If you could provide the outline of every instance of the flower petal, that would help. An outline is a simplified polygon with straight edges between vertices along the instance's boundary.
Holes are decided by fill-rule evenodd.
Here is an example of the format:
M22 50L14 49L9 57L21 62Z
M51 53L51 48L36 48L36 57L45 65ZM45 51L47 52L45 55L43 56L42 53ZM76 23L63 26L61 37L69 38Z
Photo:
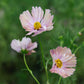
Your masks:
M22 51L21 50L21 44L19 40L14 40L16 39L12 40L11 44L11 48L18 52Z
M42 26L44 26L48 27L53 25L52 21L53 19L53 14L52 17L49 9L46 9L44 17L41 22Z
M45 29L48 31L49 31L53 29L53 26L50 26Z
M21 41L17 40L13 39L15 40L12 40L11 44L11 48L18 52L22 52L24 55L24 53L27 54L28 52L31 53L36 52L32 49L37 48L37 42L32 43L30 38L23 37L23 39Z
M31 15L30 12L27 10L27 11L25 11L20 15L20 20L23 27L26 31L29 31L29 33L27 35L31 35L33 33L35 34L31 36L35 36L45 31L49 31L53 29L53 23L52 23L52 20L53 20L53 15L51 15L50 10L48 9L45 10L45 15L44 15L44 12L41 7L32 7L32 10L31 13L33 14ZM36 22L39 22L41 26L40 26L40 28L38 29L34 27L34 25ZM43 17L44 16L44 17Z
M22 49L26 49L29 44L31 43L31 39L29 38L24 37L21 42L21 47Z
M33 33L37 32L37 30L32 30L34 31L31 31L25 35L31 35Z
M46 29L42 28L40 29L33 34L32 36L35 36L45 31L45 30Z
M58 74L62 76L64 78L65 78L72 75L74 73L75 69L71 68L66 68L64 69L59 69L59 70Z
M73 67L76 67L76 58L74 54L72 54L70 49L66 47L62 48L64 47L58 47L55 49L50 50L50 54L51 54L53 60L53 64L51 70L50 68L51 73L57 73L63 77L64 78L65 78L72 75L75 70ZM61 67L57 67L56 59L57 61L57 59L61 60L62 67L61 65ZM60 65L60 63L58 60L58 65Z
M32 15L35 23L36 22L40 22L43 17L44 12L43 11L41 7L32 7Z
M31 51L32 50L35 48L37 48L37 42L33 42L35 43L30 43L28 47L27 46L27 50Z
M29 30L32 28L33 28L34 21L33 23L33 18L28 10L26 11L24 11L21 15L20 13L20 17L19 17L22 25L24 29L28 29L26 30L30 29Z

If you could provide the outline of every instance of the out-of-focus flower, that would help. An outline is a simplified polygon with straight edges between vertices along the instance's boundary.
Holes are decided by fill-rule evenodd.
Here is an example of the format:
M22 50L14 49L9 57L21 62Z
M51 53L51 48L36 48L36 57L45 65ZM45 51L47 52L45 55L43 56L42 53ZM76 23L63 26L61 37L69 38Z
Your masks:
M30 55L31 53L35 52L33 49L37 48L37 42L32 43L31 39L29 38L24 37L22 40L22 41L14 39L15 40L12 40L11 44L11 48L18 52L20 52L24 54Z
M72 54L70 49L66 47L62 48L64 47L58 47L55 49L50 50L50 54L51 54L53 60L53 64L51 69L50 70L51 73L57 73L63 77L64 78L65 78L72 75L75 70L76 69L72 68L76 66L76 58L74 54Z
M28 10L23 12L24 13L20 14L20 17L19 17L22 25L25 30L30 32L26 35L31 35L33 33L35 34L32 36L36 36L36 35L41 33L45 31L49 31L53 29L53 23L52 22L53 18L53 14L52 16L49 9L47 9L45 10L45 14L44 16L44 12L41 7L32 7L31 14L30 13Z

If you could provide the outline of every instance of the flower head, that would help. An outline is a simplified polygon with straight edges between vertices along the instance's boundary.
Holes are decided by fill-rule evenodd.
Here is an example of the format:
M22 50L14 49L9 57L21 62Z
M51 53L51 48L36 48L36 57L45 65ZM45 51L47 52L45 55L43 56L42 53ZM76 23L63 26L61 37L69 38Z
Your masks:
M76 66L76 58L74 54L72 54L70 49L66 47L62 48L64 47L58 47L55 49L50 50L50 54L51 54L53 60L53 64L51 69L50 70L51 73L57 73L63 77L64 78L65 78L72 75L75 70L76 69L72 68Z
M53 18L53 14L52 16L49 9L47 9L45 10L45 14L44 16L44 12L41 7L32 7L31 14L30 13L28 10L23 12L24 13L20 14L20 17L19 17L22 25L25 30L30 32L26 35L31 35L33 33L35 34L32 36L36 36L36 35L41 33L45 31L49 31L53 29L53 23L52 22Z
M36 48L37 48L37 43L36 42L32 43L30 38L28 38L24 37L22 40L22 41L14 39L15 40L12 40L11 44L11 48L18 52L21 52L25 54L29 54L28 55L36 51L32 50Z

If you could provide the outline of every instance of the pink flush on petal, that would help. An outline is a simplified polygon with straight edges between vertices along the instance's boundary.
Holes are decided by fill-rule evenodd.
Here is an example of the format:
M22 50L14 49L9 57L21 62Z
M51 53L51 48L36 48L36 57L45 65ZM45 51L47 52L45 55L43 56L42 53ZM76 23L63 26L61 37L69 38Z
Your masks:
M45 31L49 31L53 29L53 24L52 19L53 21L53 14L52 16L49 9L46 9L45 11L45 15L44 12L41 7L32 7L31 13L27 10L28 11L24 11L21 15L20 13L20 18L19 16L22 25L25 30L29 32L27 35L32 35L30 34L34 33L33 36L35 36Z
M11 48L16 51L20 53L20 52L24 54L30 55L30 54L35 52L33 49L37 48L37 42L32 43L31 39L29 38L24 37L21 41L19 40L15 40L17 39L12 40L11 44Z
M76 67L76 58L74 54L72 54L70 49L66 47L58 47L55 49L50 50L50 53L53 60L53 64L51 69L50 70L51 73L56 73L60 75L64 78L65 78L72 75L73 74L75 70L74 67Z

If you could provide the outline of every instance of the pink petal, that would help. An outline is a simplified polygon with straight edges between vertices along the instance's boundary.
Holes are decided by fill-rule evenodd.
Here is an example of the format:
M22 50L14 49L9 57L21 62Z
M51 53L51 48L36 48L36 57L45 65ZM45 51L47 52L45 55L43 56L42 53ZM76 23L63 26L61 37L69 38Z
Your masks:
M24 29L28 29L26 30L33 28L33 23L34 25L33 19L31 15L28 10L26 11L24 11L21 15L20 13L20 17L19 17L22 25Z
M32 36L35 36L45 31L45 30L46 29L42 28L40 29L33 34Z
M58 74L62 76L64 78L65 78L72 75L74 73L75 69L71 68L67 68L63 69L60 69Z
M29 38L24 37L21 42L21 47L22 49L26 49L29 44L31 43L31 39Z
M37 32L37 30L33 30L28 33L25 35L31 35L33 33Z
M35 48L37 48L37 42L33 42L35 43L30 43L28 47L27 46L27 50L31 51L32 50Z
M51 68L50 71L52 73L56 73L63 77L64 78L65 78L72 75L74 73L75 69L71 68L56 68L55 66Z
M27 50L31 53L32 53L36 52L32 49L37 48L37 42L32 43L30 38L23 37L22 41L17 40L13 39L15 40L12 40L11 44L11 48L18 52L21 52L21 50Z
M58 71L59 70L55 67L57 66L53 66L50 70L51 73L57 73Z
M52 57L52 58L56 60L56 59L60 59L61 56L62 58L62 53L61 52L63 51L62 47L57 47L56 49L52 49L51 48L50 53Z
M11 44L11 48L18 52L22 51L21 50L21 44L19 40L14 40L16 39L12 40Z
M32 15L35 23L36 22L40 22L43 17L44 12L43 11L41 8L42 7L32 7Z
M72 59L67 60L64 62L62 63L64 63L64 67L76 67L76 57L75 56L71 58Z
M70 55L72 54L65 54L65 56L63 55L62 59L61 57L62 62L67 62L65 61L73 60L73 59L75 55L74 54ZM64 58L63 59L63 57L64 57Z
M52 17L49 9L46 9L44 17L41 22L42 26L44 26L48 27L53 25L52 21L53 19L53 14Z
M32 16L31 15L29 11L28 10L23 12L24 13L20 14L20 17L19 17L22 25L25 30L30 32L26 35L31 35L33 33L35 34L31 36L35 36L45 31L49 31L53 29L53 23L52 22L53 18L53 14L52 16L49 9L46 9L45 12L45 16L44 13L44 12L41 7L32 7L32 12L31 10ZM34 30L34 23L36 22L40 22L41 24L41 29L37 30ZM44 17L42 16L44 15Z
M48 31L49 31L53 29L53 26L50 26L45 29Z
M53 64L51 70L50 68L51 73L57 73L63 77L64 78L65 78L72 75L75 70L73 67L76 67L76 58L74 54L72 54L70 49L66 47L62 48L64 47L58 47L55 49L50 50L50 54L51 54L53 60ZM55 61L56 59L60 59L62 63L62 67L61 68L57 67Z
M34 53L37 51L33 50L30 52Z

